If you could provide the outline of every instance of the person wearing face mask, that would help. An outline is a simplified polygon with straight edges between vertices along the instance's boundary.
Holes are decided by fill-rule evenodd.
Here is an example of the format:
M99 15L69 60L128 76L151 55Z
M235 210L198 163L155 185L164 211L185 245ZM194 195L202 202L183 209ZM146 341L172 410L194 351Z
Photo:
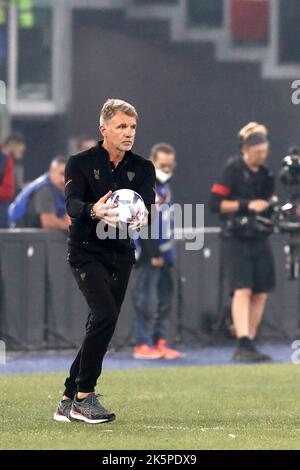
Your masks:
M135 314L134 318L136 342L133 353L134 358L147 360L163 358L168 359L177 359L181 357L181 353L167 346L166 341L173 289L173 282L171 269L174 261L175 251L174 246L172 221L170 208L173 202L170 182L175 166L176 159L174 147L166 143L158 143L151 148L150 159L154 165L156 173L156 200L157 216L156 221L157 235L156 239L136 239L138 257L137 264L138 274L137 287L134 291L134 298L133 298Z
M238 343L233 359L242 362L256 362L270 360L269 356L257 350L254 341L263 316L268 293L275 287L275 276L273 255L268 237L272 231L272 206L275 201L274 188L274 178L265 163L269 152L269 145L268 132L265 126L256 122L250 122L240 130L238 137L242 155L230 158L225 167L222 178L211 187L211 211L220 214L223 225L223 243L225 258L225 265L228 270L230 286L232 297L232 317Z

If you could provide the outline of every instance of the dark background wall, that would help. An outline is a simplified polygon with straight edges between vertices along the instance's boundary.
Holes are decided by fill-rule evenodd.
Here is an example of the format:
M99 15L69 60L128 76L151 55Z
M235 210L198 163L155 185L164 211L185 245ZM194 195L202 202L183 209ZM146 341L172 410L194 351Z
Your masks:
M36 118L33 120L15 119L13 122L13 129L21 133L26 137L27 149L24 160L25 170L25 176L27 181L34 179L46 171L52 158L59 154L63 154L66 152L68 135L68 120L67 116L56 116L50 119L42 118Z
M291 81L266 80L262 78L258 64L220 63L215 60L213 44L203 43L170 43L168 23L158 20L146 21L128 20L122 12L75 11L73 26L73 46L72 97L71 108L66 116L48 121L15 122L15 126L28 137L28 151L26 157L26 175L30 180L44 171L53 155L66 150L68 138L86 132L98 137L97 123L100 106L107 97L120 97L134 104L139 112L140 119L135 150L146 157L152 144L161 140L168 141L175 146L178 156L178 168L174 179L177 201L184 203L207 202L210 185L219 174L227 157L236 152L236 134L240 127L250 120L257 120L266 124L270 130L272 145L270 165L277 171L288 146L300 142L300 107L291 104ZM206 225L216 224L216 219L206 213Z
M147 156L150 147L156 142L162 140L171 142L178 152L178 169L174 179L177 198L182 203L206 202L210 185L219 172L226 158L236 151L236 134L240 127L250 120L263 121L270 130L272 145L270 164L277 171L288 146L300 141L300 107L291 104L291 83L287 81L272 81L261 78L259 66L255 64L220 63L215 60L213 45L200 43L170 43L168 36L168 24L161 21L127 21L121 13L86 12L74 15L74 58L73 69L74 85L73 90L71 128L76 134L86 130L96 135L99 106L107 97L121 97L133 103L138 109L140 119L135 150ZM207 213L206 223L213 223L217 221Z

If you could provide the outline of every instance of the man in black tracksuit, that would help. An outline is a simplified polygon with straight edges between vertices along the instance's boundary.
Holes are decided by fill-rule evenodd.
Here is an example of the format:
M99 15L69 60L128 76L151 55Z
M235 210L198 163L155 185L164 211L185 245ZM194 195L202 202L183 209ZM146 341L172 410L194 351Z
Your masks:
M266 127L257 123L250 123L239 132L243 156L229 159L226 166L222 178L211 188L211 208L213 212L220 213L223 224L223 243L225 255L225 268L229 274L230 287L232 295L232 314L234 327L238 340L238 347L233 357L235 360L249 362L267 360L271 358L255 349L253 341L256 335L258 327L262 319L268 292L274 288L275 284L274 261L268 237L272 230L270 219L272 208L272 197L274 193L274 180L268 169L264 164L268 153L269 146Z
M65 172L65 190L67 211L72 220L68 242L68 260L77 283L89 306L90 312L86 326L86 333L81 347L71 367L69 376L66 380L64 395L54 415L54 419L61 421L76 419L90 423L98 423L113 420L116 416L103 407L94 392L97 380L101 373L102 361L114 332L120 310L125 294L130 274L135 258L133 241L128 237L124 239L111 239L97 236L96 230L98 222L116 227L118 219L117 208L112 204L105 204L113 190L125 188L134 190L142 196L149 212L155 201L155 170L151 162L131 152L135 137L137 114L133 106L120 100L110 99L103 106L100 117L100 131L105 139L97 145L86 151L70 157ZM142 224L147 223L146 216Z

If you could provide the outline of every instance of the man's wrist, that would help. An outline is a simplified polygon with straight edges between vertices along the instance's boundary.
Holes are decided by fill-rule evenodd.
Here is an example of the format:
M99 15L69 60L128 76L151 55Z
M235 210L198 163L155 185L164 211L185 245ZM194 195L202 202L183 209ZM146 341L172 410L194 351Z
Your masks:
M90 218L93 220L97 220L97 215L94 209L94 204L91 204L90 209Z
M250 201L246 199L239 199L238 204L239 202L239 212L243 213L248 211L249 209L249 205Z

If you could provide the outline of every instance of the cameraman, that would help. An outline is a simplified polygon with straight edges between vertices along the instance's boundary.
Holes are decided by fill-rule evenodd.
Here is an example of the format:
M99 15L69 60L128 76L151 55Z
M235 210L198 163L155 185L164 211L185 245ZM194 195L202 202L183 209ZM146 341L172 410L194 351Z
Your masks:
M254 344L254 339L262 319L268 292L274 288L275 282L274 261L268 237L272 230L268 224L264 225L264 221L268 222L272 210L270 201L274 191L274 179L265 165L264 166L269 150L268 132L265 126L255 122L251 122L240 130L238 135L242 156L230 158L225 167L222 179L211 187L211 210L215 213L219 213L224 224L223 229L223 234L225 265L229 272L230 287L232 295L232 316L235 330L238 341L238 346L232 358L237 361L250 362L265 361L271 358L257 350Z

